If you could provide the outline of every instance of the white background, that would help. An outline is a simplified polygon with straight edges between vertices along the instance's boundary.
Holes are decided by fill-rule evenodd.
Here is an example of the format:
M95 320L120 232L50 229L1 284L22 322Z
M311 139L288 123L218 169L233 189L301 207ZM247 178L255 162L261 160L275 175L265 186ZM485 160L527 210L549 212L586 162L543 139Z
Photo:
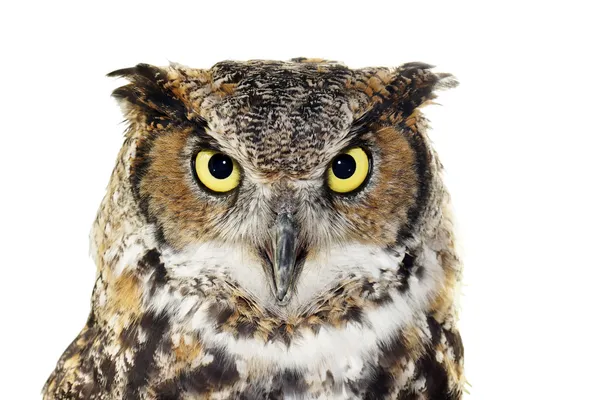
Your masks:
M179 1L147 2L55 2L2 2L0 9L0 177L0 308L0 399L36 399L59 356L85 323L96 269L88 256L88 234L122 141L122 118L109 92L121 83L105 77L106 72L144 62L165 66L169 60L204 69L223 59L321 57L342 61L352 67L375 65L394 66L410 61L425 61L456 75L462 85L440 96L439 105L425 109L434 126L431 135L446 168L462 239L465 266L461 326L466 352L466 369L471 399L598 399L599 235L598 91L600 78L598 13L593 2L429 2L327 1L277 2Z

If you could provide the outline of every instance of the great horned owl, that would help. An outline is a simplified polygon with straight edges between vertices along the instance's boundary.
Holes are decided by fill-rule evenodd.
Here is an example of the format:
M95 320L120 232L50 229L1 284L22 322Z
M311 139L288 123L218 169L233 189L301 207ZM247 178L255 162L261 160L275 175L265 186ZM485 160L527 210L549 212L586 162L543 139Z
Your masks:
M455 318L455 291L462 269L455 250L448 195L442 182L441 166L426 134L427 122L419 109L435 97L434 90L455 86L452 75L433 73L429 64L409 63L397 68L350 69L338 63L304 58L283 62L273 61L221 62L209 69L192 69L175 64L162 68L144 64L108 74L130 82L114 91L129 124L123 146L92 231L92 251L98 270L88 322L61 358L44 388L44 399L460 399L463 385L463 349Z

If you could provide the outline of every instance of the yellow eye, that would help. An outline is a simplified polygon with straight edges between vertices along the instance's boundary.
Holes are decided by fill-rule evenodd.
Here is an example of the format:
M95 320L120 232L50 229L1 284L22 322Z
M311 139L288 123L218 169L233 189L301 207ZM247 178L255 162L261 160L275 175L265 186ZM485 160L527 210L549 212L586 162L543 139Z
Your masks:
M196 156L194 166L197 177L204 186L210 190L222 193L231 191L239 185L240 179L240 170L238 164L228 156L222 153L211 150L201 150Z
M369 158L365 151L359 147L354 147L339 155L334 158L329 168L327 180L331 190L340 193L348 193L360 187L366 179L369 172L370 166Z

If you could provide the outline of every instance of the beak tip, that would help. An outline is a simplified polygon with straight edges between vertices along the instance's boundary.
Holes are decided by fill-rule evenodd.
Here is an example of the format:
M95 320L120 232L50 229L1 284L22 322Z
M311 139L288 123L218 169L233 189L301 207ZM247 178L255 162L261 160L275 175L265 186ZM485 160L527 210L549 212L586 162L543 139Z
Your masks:
M287 292L277 292L276 299L277 297L277 302L279 306L283 306L287 305L290 299L288 295L287 297Z
M287 296L288 292L288 288L283 287L280 287L276 288L276 297L279 302L283 302L284 300Z

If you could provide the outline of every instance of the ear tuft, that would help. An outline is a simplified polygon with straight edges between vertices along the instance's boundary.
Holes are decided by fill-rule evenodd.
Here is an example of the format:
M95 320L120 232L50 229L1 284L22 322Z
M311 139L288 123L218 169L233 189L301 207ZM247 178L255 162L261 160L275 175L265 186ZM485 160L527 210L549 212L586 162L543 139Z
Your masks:
M414 110L432 100L436 98L435 91L452 88L458 85L458 82L453 75L446 73L434 73L431 69L435 67L428 64L417 62L403 64L396 71L396 78L391 85L396 88L397 99L396 110L406 117L412 114Z
M166 70L147 64L139 64L135 67L116 70L106 75L110 77L121 77L127 79L130 83L114 90L112 94L121 104L128 119L132 120L141 121L149 125L156 124L166 125L171 122L184 120L186 115L186 107L182 100L178 98L172 90L169 78Z

